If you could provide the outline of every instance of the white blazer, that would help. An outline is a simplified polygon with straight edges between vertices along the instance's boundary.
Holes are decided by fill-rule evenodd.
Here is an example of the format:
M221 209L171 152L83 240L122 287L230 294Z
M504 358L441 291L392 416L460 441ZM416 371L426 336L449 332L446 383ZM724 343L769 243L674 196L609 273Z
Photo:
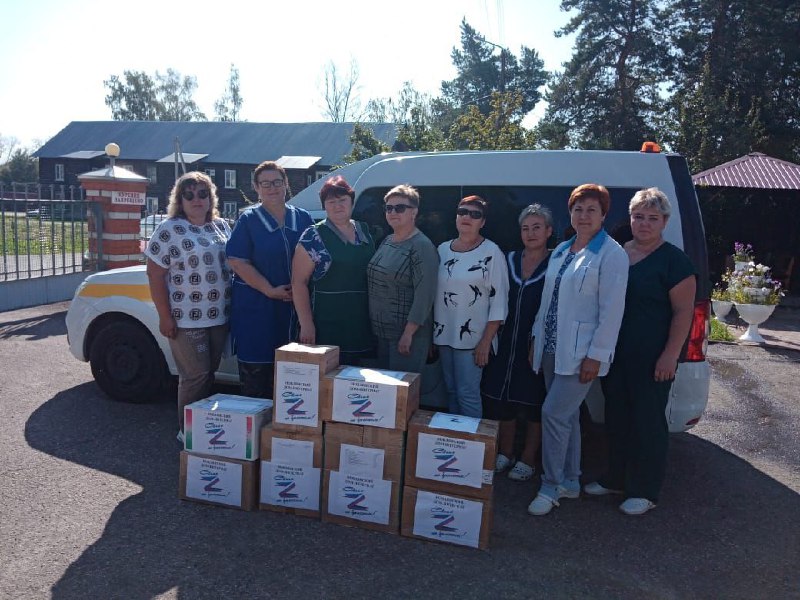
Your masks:
M612 361L623 314L629 267L629 259L623 248L602 229L592 239L586 247L579 251L562 276L559 292L557 311L555 374L574 375L580 372L581 361L587 357L601 361L599 376L606 375ZM533 345L533 371L540 372L545 341L545 321L553 294L555 281L573 241L574 237L556 247L552 254L547 271L541 303L532 329Z

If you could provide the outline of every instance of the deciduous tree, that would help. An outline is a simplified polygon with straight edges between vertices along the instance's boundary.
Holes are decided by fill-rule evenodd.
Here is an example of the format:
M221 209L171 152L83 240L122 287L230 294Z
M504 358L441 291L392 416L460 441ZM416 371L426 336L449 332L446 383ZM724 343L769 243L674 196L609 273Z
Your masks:
M214 104L216 120L221 121L240 121L241 110L243 103L241 92L239 70L231 63L229 78L223 95Z
M330 61L326 66L324 72L324 106L325 116L333 122L346 122L350 120L359 120L361 108L358 90L359 72L358 64L355 60L351 60L348 72L344 75L334 62Z
M192 76L183 76L177 71L171 68L163 75L157 72L152 76L142 71L124 71L122 77L113 74L104 84L108 91L104 102L110 108L113 120L168 121L189 121L206 120L205 116L199 109L193 98L197 85L196 78Z
M38 159L34 158L28 150L24 149L15 149L8 161L0 166L0 181L9 184L13 182L22 183L36 182L38 178Z

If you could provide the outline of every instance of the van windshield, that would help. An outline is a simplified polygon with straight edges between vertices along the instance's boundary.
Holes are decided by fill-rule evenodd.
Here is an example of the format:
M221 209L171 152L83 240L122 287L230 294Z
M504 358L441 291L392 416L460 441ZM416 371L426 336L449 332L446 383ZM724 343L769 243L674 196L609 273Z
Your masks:
M486 237L498 244L504 252L521 248L518 219L521 212L528 205L538 203L550 209L554 220L553 235L547 246L552 247L572 236L567 202L573 187L521 186L419 186L421 202L417 225L431 240L435 245L456 237L455 216L456 207L461 198L474 194L483 198L489 203L486 224L483 232ZM377 244L392 231L385 219L383 208L383 197L390 188L371 188L363 192L357 199L353 217L368 224ZM611 196L611 207L605 221L605 229L621 243L630 239L628 203L639 188L608 188Z

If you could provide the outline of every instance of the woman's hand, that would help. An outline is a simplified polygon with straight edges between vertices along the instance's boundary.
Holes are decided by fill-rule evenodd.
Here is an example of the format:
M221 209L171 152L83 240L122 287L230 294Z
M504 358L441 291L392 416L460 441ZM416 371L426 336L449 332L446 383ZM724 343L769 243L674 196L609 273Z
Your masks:
M654 378L656 382L670 381L674 379L677 367L677 357L669 353L665 350L659 357L656 363L654 373Z
M159 318L159 330L162 335L170 339L174 339L177 334L177 327L175 319L170 315L163 316Z
M475 364L479 367L485 367L488 363L491 346L491 340L486 341L482 339L475 348L473 352Z
M582 360L580 371L579 380L582 383L589 383L596 379L598 375L600 367L600 361L587 357Z
M315 326L313 322L308 324L300 324L300 330L298 339L300 343L312 345L316 343L315 341L316 335Z
M404 332L399 339L397 347L398 353L404 356L410 355L410 350L413 337L413 333L404 330Z
M286 285L276 286L271 288L267 290L266 295L270 298L275 300L279 300L288 302L292 302L292 286L288 284Z

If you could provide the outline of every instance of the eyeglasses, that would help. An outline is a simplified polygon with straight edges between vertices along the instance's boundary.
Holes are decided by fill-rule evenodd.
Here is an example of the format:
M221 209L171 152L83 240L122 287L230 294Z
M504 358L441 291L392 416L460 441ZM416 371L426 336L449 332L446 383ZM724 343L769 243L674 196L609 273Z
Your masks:
M411 209L415 208L414 206L405 204L398 204L392 205L386 204L384 208L387 214L392 214L390 213L395 212L398 214L403 214L407 209Z
M188 201L192 201L195 197L195 193L191 190L184 190L182 193L183 200ZM209 190L205 189L201 189L196 192L198 198L203 200L208 199L210 195Z
M257 182L257 186L263 189L276 188L280 188L284 187L285 183L284 179L280 178L279 179L269 180L264 180Z
M465 208L458 208L456 212L458 216L468 216L473 219L480 220L478 219L483 219L484 215L483 211L476 210L472 210Z

